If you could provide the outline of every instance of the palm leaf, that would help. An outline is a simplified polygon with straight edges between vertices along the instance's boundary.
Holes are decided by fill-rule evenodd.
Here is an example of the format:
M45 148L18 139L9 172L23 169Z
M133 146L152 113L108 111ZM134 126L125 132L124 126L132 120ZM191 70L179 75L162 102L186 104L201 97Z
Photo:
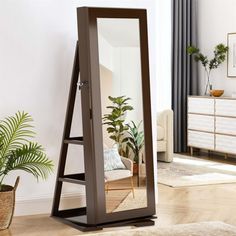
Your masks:
M8 117L4 120L0 122L0 132L5 134L1 141L2 145L2 147L0 151L0 158L4 158L5 156L9 156L13 150L20 148L22 146L22 142L28 142L27 139L28 138L34 137L34 132L29 129L33 127L30 123L32 120L31 116L27 113L23 112L19 112L15 114L15 116Z
M4 135L0 130L0 152L2 149L4 144L3 143ZM2 170L4 163L3 157L2 159L0 156L0 172Z
M0 151L2 149L3 145L4 134L0 131Z
M46 154L44 154L42 146L36 143L31 142L27 144L24 144L21 148L17 149L11 153L6 164L6 168L4 172L6 176L10 171L15 170L22 170L27 172L31 174L38 179L40 176L42 179L46 179L49 173L52 171L53 165L52 161L47 158Z

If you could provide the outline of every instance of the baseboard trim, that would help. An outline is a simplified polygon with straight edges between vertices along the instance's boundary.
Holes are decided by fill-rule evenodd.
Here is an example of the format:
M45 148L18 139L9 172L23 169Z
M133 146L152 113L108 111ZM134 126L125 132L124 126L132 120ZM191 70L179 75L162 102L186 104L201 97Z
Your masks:
M43 197L39 198L30 200L20 200L16 201L15 211L14 215L17 216L33 215L42 214L49 214L51 213L53 198L49 197ZM80 207L86 206L86 202L85 195L81 193L79 194L67 194L63 196L62 195L60 207L63 209L66 209Z

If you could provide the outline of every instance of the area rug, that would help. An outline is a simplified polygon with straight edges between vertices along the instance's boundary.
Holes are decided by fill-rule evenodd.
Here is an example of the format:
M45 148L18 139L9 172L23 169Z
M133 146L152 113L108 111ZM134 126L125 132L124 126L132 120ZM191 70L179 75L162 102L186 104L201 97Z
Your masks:
M134 198L132 193L131 191L128 195L121 203L113 212L116 212L121 211L134 209L147 207L147 201L146 188L135 188L134 191Z
M198 158L175 154L174 158L172 163L158 162L158 183L173 187L182 187L189 186L206 185L215 184L232 183L236 183L236 165L225 164L208 160L205 160Z
M222 222L204 222L200 223L197 223L177 225L167 227L163 227L153 226L136 229L121 230L109 232L105 232L94 234L87 234L91 236L94 235L115 236L119 235L120 236L236 236L236 227L231 225L226 224Z

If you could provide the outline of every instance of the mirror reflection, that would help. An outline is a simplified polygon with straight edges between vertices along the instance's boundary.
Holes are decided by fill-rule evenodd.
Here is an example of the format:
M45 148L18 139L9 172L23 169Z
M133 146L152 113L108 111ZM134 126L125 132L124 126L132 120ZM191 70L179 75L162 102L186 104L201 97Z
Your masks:
M104 166L106 206L106 212L109 213L147 207L146 180L145 150L144 141L143 109L142 94L141 61L140 49L139 19L122 19L98 18L97 21L98 34L101 96L101 103L102 115L101 119L103 130L104 160Z

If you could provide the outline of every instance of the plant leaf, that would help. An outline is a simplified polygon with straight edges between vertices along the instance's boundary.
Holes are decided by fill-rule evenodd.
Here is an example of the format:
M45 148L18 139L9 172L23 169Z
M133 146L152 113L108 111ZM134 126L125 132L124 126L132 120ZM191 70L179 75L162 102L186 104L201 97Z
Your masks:
M42 146L36 143L31 142L27 144L24 144L21 148L17 149L11 153L6 164L6 168L4 172L6 176L10 171L15 170L23 170L31 174L37 178L37 180L40 176L42 179L46 179L49 173L52 172L53 165L52 161L47 158L46 154L44 154Z
M0 151L0 158L4 158L4 156L6 156L10 155L11 151L21 147L22 146L22 142L27 142L28 138L30 138L34 137L34 132L30 130L33 126L30 123L33 121L31 117L28 113L22 112L17 112L14 116L8 117L4 120L0 122L0 132L5 134L4 135L4 139L3 137L2 142L3 145Z

